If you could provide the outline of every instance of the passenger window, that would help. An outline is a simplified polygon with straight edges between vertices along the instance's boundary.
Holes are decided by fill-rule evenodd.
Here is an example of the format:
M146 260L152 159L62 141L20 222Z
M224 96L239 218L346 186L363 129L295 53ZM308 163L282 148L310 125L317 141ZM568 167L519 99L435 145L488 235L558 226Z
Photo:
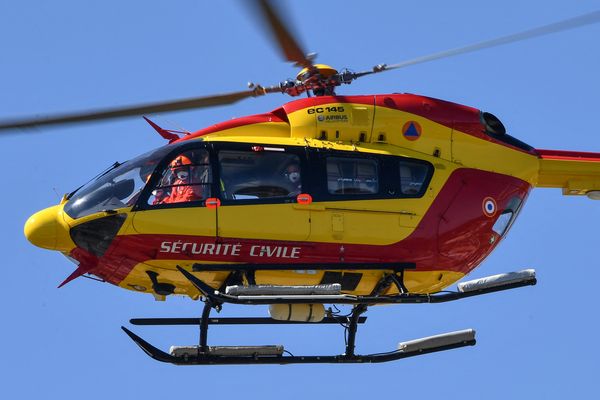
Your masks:
M505 236L515 219L521 207L522 201L519 197L513 197L508 203L505 210L499 215L497 219L492 228L494 232L501 236Z
M379 192L378 171L377 161L372 159L361 158L327 157L327 180L328 192L331 194L340 195L375 194Z
M420 194L424 188L422 188L428 177L429 169L427 165L406 161L400 161L399 165L400 171L400 184L401 194L410 196Z
M222 195L224 199L239 200L280 198L294 197L301 193L302 188L299 156L283 152L265 151L242 151L222 150L218 155L220 171Z
M151 195L148 200L148 205L169 204L194 202L204 200L211 196L212 173L209 161L209 154L207 150L201 149L187 151L177 155L168 165L163 172L160 180L153 189Z

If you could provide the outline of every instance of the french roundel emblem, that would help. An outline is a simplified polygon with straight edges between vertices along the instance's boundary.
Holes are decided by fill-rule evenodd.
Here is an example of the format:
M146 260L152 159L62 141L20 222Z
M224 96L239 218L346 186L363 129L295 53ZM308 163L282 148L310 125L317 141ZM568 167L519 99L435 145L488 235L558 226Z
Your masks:
M488 217L493 217L496 213L497 209L497 205L495 200L491 197L486 197L483 201L482 205L484 214Z

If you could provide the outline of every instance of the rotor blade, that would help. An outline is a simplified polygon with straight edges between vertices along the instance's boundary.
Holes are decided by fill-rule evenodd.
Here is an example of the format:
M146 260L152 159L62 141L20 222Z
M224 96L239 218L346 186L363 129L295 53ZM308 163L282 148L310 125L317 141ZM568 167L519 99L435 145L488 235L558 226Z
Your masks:
M163 102L87 111L77 113L57 115L45 117L37 117L9 120L0 120L0 130L20 128L27 128L39 126L64 124L117 118L162 112L176 111L222 105L231 104L246 98L259 96L270 93L282 91L277 87L269 87L265 88L258 86L250 90L210 96L185 99L167 102Z
M303 67L310 68L313 64L304 51L284 22L273 3L269 0L253 0L253 6L262 16L271 28L271 32L283 52L286 59Z
M377 66L371 71L362 72L355 74L358 77L374 73L400 68L444 58L450 57L475 51L529 39L580 27L587 25L596 23L600 21L600 11L596 11L581 16L569 19L521 32L477 43L467 46L440 52L391 65L381 65Z

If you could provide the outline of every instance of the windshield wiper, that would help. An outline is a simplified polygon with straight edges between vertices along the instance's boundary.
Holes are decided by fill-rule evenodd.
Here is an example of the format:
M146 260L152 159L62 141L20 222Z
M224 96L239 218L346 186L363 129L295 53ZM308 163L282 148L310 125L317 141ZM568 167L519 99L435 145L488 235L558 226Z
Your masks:
M97 176L91 179L94 180L95 180L105 175L116 168L124 164L117 161L115 161L111 166L107 168L107 170L101 173Z

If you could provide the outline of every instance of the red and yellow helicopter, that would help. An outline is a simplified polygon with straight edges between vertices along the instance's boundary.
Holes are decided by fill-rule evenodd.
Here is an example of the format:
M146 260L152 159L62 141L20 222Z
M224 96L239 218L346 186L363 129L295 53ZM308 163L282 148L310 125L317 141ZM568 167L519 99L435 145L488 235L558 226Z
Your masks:
M267 113L230 120L190 134L168 130L146 120L170 144L113 167L65 197L59 204L34 214L25 225L25 236L36 246L61 252L78 265L63 284L87 273L126 289L151 294L160 299L177 294L205 301L201 319L134 319L133 325L200 324L200 344L161 351L127 329L122 328L151 358L176 364L342 363L383 362L475 344L474 330L465 330L401 343L398 350L387 353L360 355L354 351L357 327L369 305L444 302L536 283L534 271L528 270L460 283L456 292L442 291L476 268L505 237L533 187L561 188L564 194L600 199L600 154L534 148L509 135L497 117L474 108L413 94L337 95L335 90L361 77L600 21L598 12L513 35L393 65L379 65L366 72L339 71L327 65L314 63L294 38L276 8L266 0L255 3L286 58L303 68L295 79L267 87L256 85L240 92L178 101L36 119L0 122L0 129L79 122L227 104L272 93L307 96ZM343 355L286 356L282 346L207 346L209 324L343 323L349 334ZM210 318L210 312L227 304L270 304L271 318ZM352 304L351 315L342 316L323 305Z

